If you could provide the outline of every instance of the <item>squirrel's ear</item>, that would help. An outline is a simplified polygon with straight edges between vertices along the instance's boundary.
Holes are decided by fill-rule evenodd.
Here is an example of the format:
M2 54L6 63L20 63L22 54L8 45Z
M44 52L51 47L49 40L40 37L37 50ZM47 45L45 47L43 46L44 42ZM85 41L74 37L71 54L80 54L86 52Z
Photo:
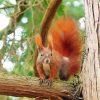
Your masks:
M41 36L39 34L35 36L35 41L38 51L40 51L43 47Z
M48 38L48 48L52 50L53 48L53 39L51 35L49 33Z

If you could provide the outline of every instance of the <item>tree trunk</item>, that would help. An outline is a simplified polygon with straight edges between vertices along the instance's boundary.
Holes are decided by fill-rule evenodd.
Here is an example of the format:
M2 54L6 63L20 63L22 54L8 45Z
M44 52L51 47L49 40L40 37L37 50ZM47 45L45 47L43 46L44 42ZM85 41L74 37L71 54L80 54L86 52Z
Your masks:
M85 17L86 33L86 55L84 59L82 73L83 89L83 94L84 100L100 100L100 0L84 0L85 10Z

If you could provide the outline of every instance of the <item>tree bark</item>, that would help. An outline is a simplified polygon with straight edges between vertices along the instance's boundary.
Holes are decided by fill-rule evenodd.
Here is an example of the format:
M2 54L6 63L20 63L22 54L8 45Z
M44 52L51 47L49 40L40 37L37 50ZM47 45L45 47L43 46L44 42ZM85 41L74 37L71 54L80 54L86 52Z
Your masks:
M82 74L83 88L83 92L84 100L100 100L100 0L84 0L85 10L85 18L86 34L86 55L84 59L83 66Z
M0 74L0 95L8 95L13 96L26 97L37 98L35 97L47 98L51 98L53 100L53 99L56 100L62 100L62 97L66 97L69 100L75 100L75 98L72 94L72 91L76 92L75 91L75 87L71 85L68 83L60 81L59 82L57 81L58 82L53 82L53 86L51 87L47 87L46 84L41 86L39 84L39 79L35 78L34 80L34 78L32 79L31 77L17 76L8 75L4 74Z

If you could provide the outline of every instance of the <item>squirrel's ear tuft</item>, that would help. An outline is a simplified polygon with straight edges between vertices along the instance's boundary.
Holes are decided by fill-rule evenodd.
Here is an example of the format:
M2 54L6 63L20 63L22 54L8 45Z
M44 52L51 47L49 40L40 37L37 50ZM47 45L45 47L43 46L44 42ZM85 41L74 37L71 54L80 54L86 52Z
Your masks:
M35 36L35 42L38 50L42 49L43 47L41 36L39 34Z
M49 33L48 38L48 48L52 50L53 48L53 39L51 35Z

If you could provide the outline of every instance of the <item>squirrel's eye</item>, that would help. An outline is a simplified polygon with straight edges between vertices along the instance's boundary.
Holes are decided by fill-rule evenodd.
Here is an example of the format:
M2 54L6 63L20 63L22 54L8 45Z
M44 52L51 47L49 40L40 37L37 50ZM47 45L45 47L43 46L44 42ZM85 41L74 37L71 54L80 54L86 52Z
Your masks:
M51 55L52 57L52 52Z

